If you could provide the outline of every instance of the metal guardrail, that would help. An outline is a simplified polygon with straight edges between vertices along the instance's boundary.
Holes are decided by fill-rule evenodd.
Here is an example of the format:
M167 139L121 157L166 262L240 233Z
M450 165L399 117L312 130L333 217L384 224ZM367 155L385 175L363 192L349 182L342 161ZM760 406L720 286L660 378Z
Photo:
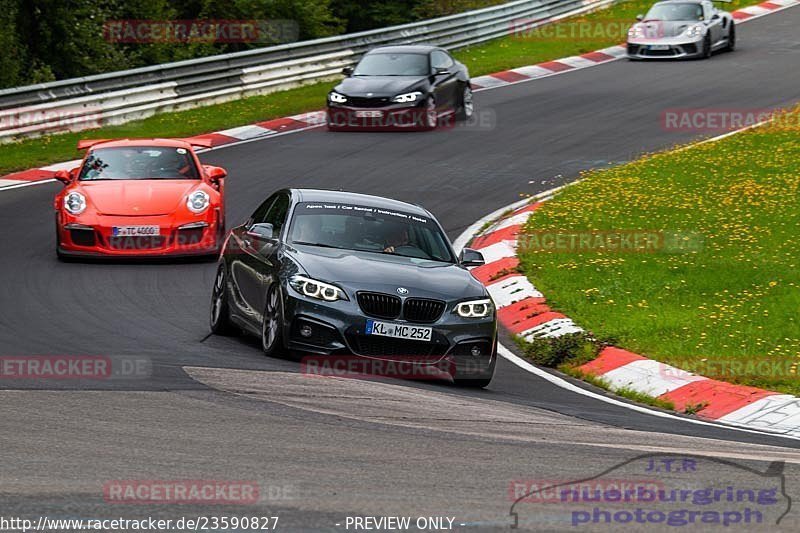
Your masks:
M607 6L618 0L518 0L505 4L425 21L340 36L318 39L190 60L22 87L0 90L0 142L61 131L85 129L143 118L162 111L182 109L222 102L254 94L262 94L337 77L343 67L354 64L366 50L380 45L422 43L456 49L510 34L521 24L527 30L563 17Z

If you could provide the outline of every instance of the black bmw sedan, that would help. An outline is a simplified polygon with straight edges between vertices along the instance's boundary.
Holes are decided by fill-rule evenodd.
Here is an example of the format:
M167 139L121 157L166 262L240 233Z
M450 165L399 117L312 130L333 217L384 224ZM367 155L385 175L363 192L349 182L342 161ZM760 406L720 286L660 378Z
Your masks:
M313 355L318 358L346 357L394 362L416 368L436 368L434 375L463 385L481 387L490 384L496 363L496 312L486 288L470 274L467 267L484 264L480 253L466 248L458 258L437 220L423 207L378 197L344 192L287 188L270 196L244 224L233 229L226 240L213 287L210 324L214 334L229 334L243 331L260 337L264 352L269 355Z
M376 48L365 54L355 68L344 68L346 78L329 93L327 104L327 122L330 130L351 129L433 129L442 123L452 124L453 119L465 120L471 117L474 111L473 97L467 67L454 59L446 50L437 47L418 45L388 46Z

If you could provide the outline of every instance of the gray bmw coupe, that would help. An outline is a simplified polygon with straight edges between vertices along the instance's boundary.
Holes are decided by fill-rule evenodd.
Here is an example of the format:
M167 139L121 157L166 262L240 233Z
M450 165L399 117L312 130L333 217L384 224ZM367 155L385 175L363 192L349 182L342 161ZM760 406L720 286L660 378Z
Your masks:
M226 240L213 286L210 325L214 333L225 334L243 331L260 337L265 354L312 354L318 358L342 356L393 362L419 368L437 368L436 375L466 386L484 387L491 381L496 363L496 312L486 288L470 274L468 267L484 264L479 252L466 248L458 258L441 227L431 213L419 206L374 196L321 190L285 189L270 196L244 224L233 229Z

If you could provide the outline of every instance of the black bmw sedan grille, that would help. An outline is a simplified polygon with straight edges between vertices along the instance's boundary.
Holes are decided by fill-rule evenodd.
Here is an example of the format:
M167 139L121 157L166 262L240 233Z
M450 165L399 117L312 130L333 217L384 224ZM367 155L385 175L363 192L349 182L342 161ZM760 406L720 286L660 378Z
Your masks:
M436 322L444 311L446 306L445 302L437 300L411 298L405 301L403 312L405 319L412 322L419 322L423 323Z
M381 318L394 319L399 317L402 305L400 298L393 296L379 293L359 292L357 295L358 302L361 309L366 315Z
M354 107L368 108L383 107L390 103L390 99L387 97L380 98L376 97L348 97L347 105Z

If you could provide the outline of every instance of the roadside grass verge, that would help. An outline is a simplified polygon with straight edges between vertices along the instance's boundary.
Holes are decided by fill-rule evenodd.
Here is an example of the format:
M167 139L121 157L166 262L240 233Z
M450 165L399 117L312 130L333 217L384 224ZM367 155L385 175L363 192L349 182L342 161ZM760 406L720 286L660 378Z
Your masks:
M75 148L77 141L82 138L161 137L180 137L206 133L324 108L326 94L334 82L323 82L298 88L185 111L163 113L143 120L78 132L53 135L0 145L0 176L12 172L78 158L82 155ZM651 4L651 0L629 0L592 13L570 18L526 35L513 35L455 52L455 56L469 67L472 77L582 53L617 44L623 41L625 27L616 22L633 22L637 14L645 12ZM587 28L596 38L569 38L582 28ZM737 0L727 6L732 9L751 3L747 0Z
M717 141L646 156L630 164L583 174L585 179L543 205L529 221L520 240L520 264L533 283L548 297L549 304L592 331L595 338L711 378L800 395L796 371L800 358L800 328L797 312L800 307L800 207L800 106L776 123ZM671 244L643 253L574 247L550 251L541 246L543 235L600 234L628 231L679 236ZM682 247L684 237L691 245Z
M319 83L290 90L181 111L157 114L142 120L80 132L51 135L10 144L0 145L0 175L15 171L82 157L82 153L76 149L78 140L86 138L120 138L181 137L201 134L319 109L323 106L330 83Z

